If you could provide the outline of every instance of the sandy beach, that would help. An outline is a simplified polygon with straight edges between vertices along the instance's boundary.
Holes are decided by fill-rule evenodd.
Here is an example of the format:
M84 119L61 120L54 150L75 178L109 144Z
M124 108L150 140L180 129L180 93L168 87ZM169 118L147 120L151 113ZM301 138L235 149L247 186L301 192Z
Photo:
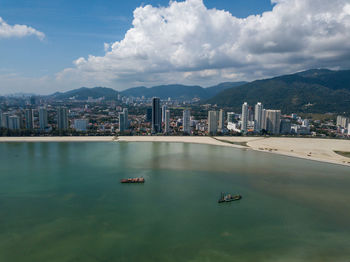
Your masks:
M311 160L343 165L350 166L350 158L339 155L334 151L339 151L350 152L350 140L325 139L307 138L293 138L239 137L215 137L173 136L122 136L118 137L108 136L98 136L94 137L86 136L82 137L0 137L0 142L114 142L160 142L183 143L205 144L210 145L230 147L251 150L300 158Z
M225 146L251 150L288 156L317 161L350 166L350 158L342 156L333 151L341 151L350 152L350 140L325 139L307 138L281 138L249 137L186 137L147 136L138 136L126 137L118 137L117 141L124 142L168 142L189 143L204 144L220 146Z
M334 151L339 151L350 152L350 140L330 139L304 138L283 138L275 137L268 138L262 137L217 137L218 140L239 143L246 143L247 147L253 150L277 154L306 159L350 166L350 158L339 155Z

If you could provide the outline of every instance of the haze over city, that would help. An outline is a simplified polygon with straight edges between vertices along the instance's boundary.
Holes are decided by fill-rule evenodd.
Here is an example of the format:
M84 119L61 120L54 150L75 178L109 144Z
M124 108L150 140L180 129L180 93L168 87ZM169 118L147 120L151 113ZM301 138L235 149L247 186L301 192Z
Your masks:
M119 1L95 1L87 3L83 1L15 1L3 0L0 4L0 94L27 93L48 94L58 91L65 91L81 87L105 86L119 90L141 85L148 87L163 84L182 84L201 85L205 87L228 81L248 81L315 68L344 69L350 68L350 3L346 0L329 1L325 0L282 0L208 1L197 0L177 1L130 1L126 3Z

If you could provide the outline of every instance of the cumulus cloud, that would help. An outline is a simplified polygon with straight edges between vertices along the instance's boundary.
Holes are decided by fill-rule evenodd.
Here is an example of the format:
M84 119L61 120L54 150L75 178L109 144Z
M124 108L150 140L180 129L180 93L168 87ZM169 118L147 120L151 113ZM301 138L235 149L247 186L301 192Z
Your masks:
M132 26L121 41L105 45L105 56L90 56L77 59L72 68L68 68L56 75L58 81L75 81L79 79L84 84L99 84L104 83L113 87L122 88L140 84L148 85L174 82L209 85L221 81L248 80L318 67L339 68L350 68L350 7L349 0L272 0L274 10L258 15L254 15L241 19L224 10L208 9L201 0L188 0L181 2L171 1L167 7L155 7L148 5L135 9Z
M19 38L33 35L37 37L41 40L45 39L45 34L33 28L26 25L21 25L17 24L13 25L10 25L3 20L1 16L0 18L0 38L4 38L19 37Z

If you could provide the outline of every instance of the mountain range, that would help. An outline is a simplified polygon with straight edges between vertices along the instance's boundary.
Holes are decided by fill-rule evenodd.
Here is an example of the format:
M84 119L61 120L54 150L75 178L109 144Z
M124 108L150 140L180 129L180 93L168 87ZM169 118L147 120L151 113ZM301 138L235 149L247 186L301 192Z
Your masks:
M167 85L155 86L150 88L142 87L138 87L132 88L119 92L113 89L104 87L100 87L88 88L84 87L66 92L63 93L59 92L50 95L50 98L61 100L72 98L79 100L86 100L90 97L94 98L105 97L105 99L115 99L119 93L123 96L132 97L140 97L144 96L146 98L159 97L162 99L168 99L169 97L174 100L191 100L197 98L204 100L208 99L212 97L226 89L242 85L248 82L228 82L226 83L222 83L218 85L207 88L204 88L200 86L189 86L176 84L172 85Z
M334 112L341 113L350 111L350 70L335 71L324 69L313 69L289 75L284 75L268 79L258 80L249 83L245 82L229 82L206 88L199 86L189 86L176 84L172 85L162 85L149 88L143 87L138 87L132 88L119 92L113 89L104 87L87 88L85 87L63 93L56 93L48 97L60 100L68 99L73 97L78 100L85 100L89 97L95 98L104 97L107 99L116 99L118 94L125 96L140 97L150 98L156 96L162 99L192 100L194 98L199 98L202 102L229 108L240 113L242 102L248 102L251 106L258 102L262 102L266 108L277 109L281 109L283 113L300 112L308 112L319 113Z
M277 109L281 109L283 113L300 112L322 113L333 112L341 113L350 111L350 70L337 71L333 71L325 69L314 69L289 75L285 75L267 79L254 81L237 87L226 89L215 96L207 100L206 103L216 104L222 107L229 107L240 113L241 107L243 102L248 102L251 106L258 102L262 102L266 108Z

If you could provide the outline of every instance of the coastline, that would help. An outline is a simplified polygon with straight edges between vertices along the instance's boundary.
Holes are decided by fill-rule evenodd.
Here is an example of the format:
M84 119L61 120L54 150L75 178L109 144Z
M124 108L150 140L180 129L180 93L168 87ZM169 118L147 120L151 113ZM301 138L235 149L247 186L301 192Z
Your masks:
M217 137L183 136L121 136L117 137L111 136L68 136L66 137L0 137L0 143L5 142L153 142L176 143L184 143L203 144L217 146L222 146L255 151L275 154L327 163L336 164L350 167L350 158L338 154L333 151L350 151L350 140L327 139L307 138L292 138L270 137Z

